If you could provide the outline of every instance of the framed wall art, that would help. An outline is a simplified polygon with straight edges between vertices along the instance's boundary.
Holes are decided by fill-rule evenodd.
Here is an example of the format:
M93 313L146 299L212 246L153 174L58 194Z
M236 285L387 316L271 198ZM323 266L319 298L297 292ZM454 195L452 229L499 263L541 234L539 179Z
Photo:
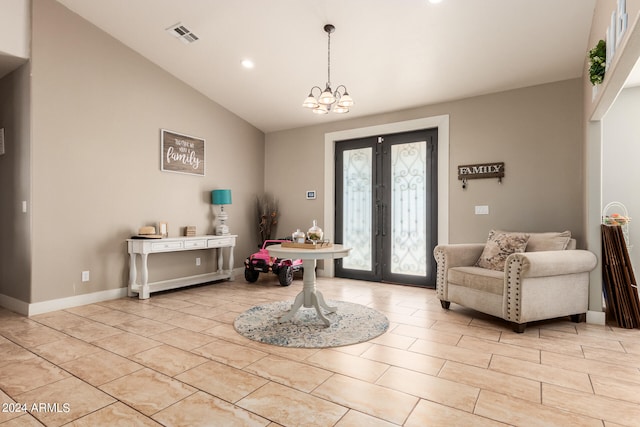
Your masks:
M161 129L161 170L165 171L205 176L205 139L187 135L164 129Z

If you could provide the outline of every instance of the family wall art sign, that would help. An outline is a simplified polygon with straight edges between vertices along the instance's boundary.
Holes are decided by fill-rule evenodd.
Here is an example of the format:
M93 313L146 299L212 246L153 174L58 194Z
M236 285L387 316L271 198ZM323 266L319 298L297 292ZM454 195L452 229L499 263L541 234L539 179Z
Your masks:
M205 140L203 139L170 131L171 130L161 129L161 171L167 171L205 176Z
M500 183L505 175L505 167L504 162L495 162L493 163L489 163L466 165L462 165L458 166L458 179L462 181L462 188L466 189L468 179L497 178Z

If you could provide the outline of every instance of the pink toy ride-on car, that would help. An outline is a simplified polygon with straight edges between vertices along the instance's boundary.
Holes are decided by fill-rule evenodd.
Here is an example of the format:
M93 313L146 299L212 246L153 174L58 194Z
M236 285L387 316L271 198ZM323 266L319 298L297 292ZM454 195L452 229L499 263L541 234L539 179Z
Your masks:
M288 242L288 240L264 240L261 250L249 256L245 261L245 279L251 283L256 282L260 273L267 273L270 271L277 275L281 286L289 286L293 280L294 272L298 271L302 269L302 260L283 259L270 256L267 247L274 244L280 244L284 242Z

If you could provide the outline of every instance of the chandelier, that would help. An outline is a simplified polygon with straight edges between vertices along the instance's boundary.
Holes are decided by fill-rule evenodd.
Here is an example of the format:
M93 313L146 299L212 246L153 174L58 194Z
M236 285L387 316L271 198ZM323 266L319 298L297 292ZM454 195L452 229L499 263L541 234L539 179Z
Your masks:
M324 91L318 86L312 87L308 96L301 106L311 109L315 114L326 114L330 111L337 113L345 113L349 112L349 107L353 105L355 101L348 95L347 88L343 85L339 85L334 92L331 87L330 70L330 41L331 33L335 32L335 27L330 24L324 25L324 30L328 35L328 57L327 82ZM313 95L316 88L318 96Z

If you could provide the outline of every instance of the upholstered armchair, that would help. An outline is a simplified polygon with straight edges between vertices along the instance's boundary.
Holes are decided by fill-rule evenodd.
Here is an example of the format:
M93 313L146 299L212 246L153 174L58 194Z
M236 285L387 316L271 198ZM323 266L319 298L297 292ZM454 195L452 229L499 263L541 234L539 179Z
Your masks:
M434 250L437 267L436 293L444 309L449 309L451 302L512 322L514 332L523 333L528 322L568 316L575 322L585 321L588 308L589 272L595 268L597 261L595 254L585 250L576 250L576 243L569 232L555 233L511 233L492 230L486 243L438 245ZM513 246L510 241L514 236L517 241Z

